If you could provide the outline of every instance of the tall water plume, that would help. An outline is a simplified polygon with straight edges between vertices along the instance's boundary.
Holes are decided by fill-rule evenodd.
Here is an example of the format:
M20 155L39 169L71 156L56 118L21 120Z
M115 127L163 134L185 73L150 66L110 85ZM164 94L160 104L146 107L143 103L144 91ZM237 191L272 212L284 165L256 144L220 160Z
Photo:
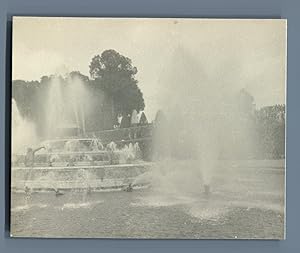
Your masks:
M47 137L54 138L65 133L60 131L67 128L75 128L80 129L84 134L85 130L85 111L87 110L88 98L88 93L85 86L84 82L80 78L75 75L66 74L65 76L55 75L51 76L49 84L48 96L48 100L44 107L45 107L46 118L47 122Z
M57 128L65 123L67 119L65 102L63 96L62 92L63 90L63 83L62 78L63 77L54 75L55 76L51 76L49 85L48 96L48 100L45 106L46 119L47 123L46 125L47 129L47 135L48 137L52 137L56 135L58 130Z
M158 162L158 168L154 169L156 183L166 191L177 189L182 194L189 192L199 192L204 190L204 186L210 185L222 159L241 159L241 151L251 142L251 136L246 114L239 110L241 99L240 92L242 85L238 77L238 69L234 69L231 65L236 66L235 59L224 59L214 67L214 72L207 71L203 62L197 59L185 48L179 46L174 50L169 62L162 72L160 80L162 89L161 88L160 105L166 122L163 127L157 122L156 133L159 137L154 139L154 153L162 153L162 145L164 149L164 161ZM246 152L251 153L252 145L248 147ZM160 144L165 139L164 145ZM244 143L240 142L243 137Z
M88 93L86 89L85 85L83 81L78 75L69 76L67 79L68 84L67 88L67 92L69 96L69 101L74 113L77 126L79 126L82 130L84 134L86 130L86 117L85 113L87 109L88 99Z

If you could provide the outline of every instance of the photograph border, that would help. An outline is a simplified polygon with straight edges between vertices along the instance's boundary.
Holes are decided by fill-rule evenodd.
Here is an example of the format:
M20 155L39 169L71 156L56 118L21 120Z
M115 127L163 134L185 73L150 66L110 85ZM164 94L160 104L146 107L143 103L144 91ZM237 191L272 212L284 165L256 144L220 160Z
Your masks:
M265 252L294 252L300 249L297 239L299 204L295 203L298 196L299 185L297 179L300 175L299 171L295 171L299 160L297 152L297 142L300 138L297 130L300 126L300 121L297 117L297 95L300 89L297 85L297 54L300 50L299 35L296 28L299 22L298 11L300 6L298 1L259 1L255 0L250 1L228 1L225 6L219 1L212 1L200 10L191 4L190 11L179 11L169 0L166 8L164 4L162 9L158 2L154 9L159 10L152 16L146 6L142 8L125 8L123 12L119 9L112 12L113 5L108 4L108 8L103 8L100 14L95 13L96 0L86 9L80 13L80 1L76 0L72 9L65 0L62 6L58 5L60 1L56 0L48 4L42 5L29 9L19 1L12 1L12 3L5 3L1 9L1 18L4 22L1 26L0 32L7 35L2 37L0 42L2 61L1 76L3 85L1 85L1 101L5 101L5 107L1 107L1 117L6 120L1 122L1 130L6 137L1 139L1 172L2 180L7 179L2 184L5 190L1 196L1 201L4 205L2 211L6 213L2 226L6 228L5 236L0 240L8 252L15 252L21 246L25 252L38 252L40 247L54 247L57 251L61 250L66 252L67 248L76 252L75 248L80 251L86 247L90 247L91 251L97 251L101 248L115 253L120 248L132 251L139 251L150 252L151 248L162 249L167 249L171 252L178 252L182 250L197 251L204 248L208 252L230 252L243 250L243 252L254 252L263 250ZM178 17L186 16L215 18L220 17L225 18L229 17L252 18L278 18L283 17L288 19L288 71L287 79L289 83L286 96L288 100L286 105L289 110L286 120L288 124L286 128L286 163L289 167L289 171L286 175L287 189L286 194L287 212L286 216L287 228L287 240L278 242L262 241L237 241L233 242L200 240L200 241L189 240L185 242L176 240L168 241L155 240L154 242L141 240L87 240L50 240L12 239L8 237L7 224L7 211L9 207L7 197L8 184L7 180L10 176L8 171L10 154L7 153L11 146L7 142L10 125L6 122L10 122L10 98L11 92L9 88L11 73L10 47L11 37L11 18L13 14L20 15L79 16L145 16L152 17L157 15L161 16ZM44 12L48 6L48 13ZM247 6L242 7L242 2ZM34 4L34 0L29 1ZM182 6L187 5L188 1Z

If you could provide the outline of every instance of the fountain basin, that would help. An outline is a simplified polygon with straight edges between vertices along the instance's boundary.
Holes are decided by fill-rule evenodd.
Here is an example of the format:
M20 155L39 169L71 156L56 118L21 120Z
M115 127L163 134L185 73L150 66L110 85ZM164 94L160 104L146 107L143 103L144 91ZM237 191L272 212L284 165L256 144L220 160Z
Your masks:
M21 166L17 167L12 167L12 174L11 187L12 191L25 191L26 189L30 189L30 191L51 191L59 189L60 190L84 190L88 189L93 191L104 190L120 190L133 183L136 178L149 170L151 166L151 163L140 162L142 163L129 164L107 165L94 166L50 167L25 167ZM147 186L147 182L143 182L143 184L132 186L138 188Z

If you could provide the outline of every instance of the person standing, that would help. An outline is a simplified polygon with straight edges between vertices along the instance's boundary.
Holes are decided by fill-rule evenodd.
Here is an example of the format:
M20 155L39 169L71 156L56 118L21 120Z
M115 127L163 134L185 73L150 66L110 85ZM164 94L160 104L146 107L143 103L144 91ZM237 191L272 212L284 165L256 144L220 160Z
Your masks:
M135 109L132 111L131 120L131 126L133 127L137 126L139 122L138 119L138 114L136 110Z
M129 128L130 126L130 114L126 114L128 115L125 115L122 117L121 124L120 128Z
M121 126L122 118L123 120L123 115L120 113L118 113L117 118L117 124L119 128Z
M148 123L148 121L144 112L142 112L139 120L139 124L142 125L147 125Z

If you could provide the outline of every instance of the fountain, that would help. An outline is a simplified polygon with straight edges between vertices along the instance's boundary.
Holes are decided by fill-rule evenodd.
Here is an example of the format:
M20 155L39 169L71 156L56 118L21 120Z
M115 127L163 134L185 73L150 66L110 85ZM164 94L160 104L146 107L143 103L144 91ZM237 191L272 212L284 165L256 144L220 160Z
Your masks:
M58 76L52 76L50 80L49 87L50 85L48 100L45 106L45 112L47 116L47 137L53 138L54 137L65 136L67 132L73 129L78 131L72 134L79 135L77 134L85 133L85 115L86 105L88 100L88 96L87 92L84 87L85 83L77 77L68 75L66 77Z
M87 92L84 86L85 85L81 79L77 76L73 76L69 76L67 80L68 85L67 88L67 92L69 96L70 105L72 106L75 117L75 121L76 125L80 127L82 130L84 135L85 131L86 133L85 118L85 111L87 106L88 96Z
M154 123L154 151L157 162L148 176L154 190L158 191L157 195L162 195L176 192L176 196L186 196L196 193L205 196L210 196L214 191L215 178L218 176L221 159L237 157L239 151L245 143L235 143L236 139L242 136L247 140L251 140L251 136L239 113L239 101L238 96L240 88L237 80L233 80L234 76L229 65L227 70L222 63L222 69L214 68L215 71L222 71L222 79L215 79L216 75L207 69L189 52L185 48L178 46L174 51L169 63L164 65L169 69L162 72L162 77L158 80L163 84L161 91L157 98L161 108ZM227 84L228 80L232 80L233 84Z
M32 163L26 163L26 156L29 156L23 152L17 153L16 145L13 145L12 176L12 189L24 191L30 188L30 192L37 191L53 191L57 196L66 191L82 191L84 197L83 201L85 201L87 194L92 191L113 190L121 190L129 185L133 182L135 177L145 172L149 166L140 160L140 151L138 143L128 143L120 146L115 143L103 143L96 137L87 138L83 137L86 131L85 122L85 112L88 108L88 93L85 89L83 81L79 78L75 76L68 76L64 78L60 76L52 76L50 80L49 96L45 104L45 112L47 116L46 128L46 135L49 139L41 142L38 146L46 148L32 153ZM18 109L13 99L13 143L22 143L26 147L34 151L31 141L19 140L19 130L23 130L26 121L21 118Z

